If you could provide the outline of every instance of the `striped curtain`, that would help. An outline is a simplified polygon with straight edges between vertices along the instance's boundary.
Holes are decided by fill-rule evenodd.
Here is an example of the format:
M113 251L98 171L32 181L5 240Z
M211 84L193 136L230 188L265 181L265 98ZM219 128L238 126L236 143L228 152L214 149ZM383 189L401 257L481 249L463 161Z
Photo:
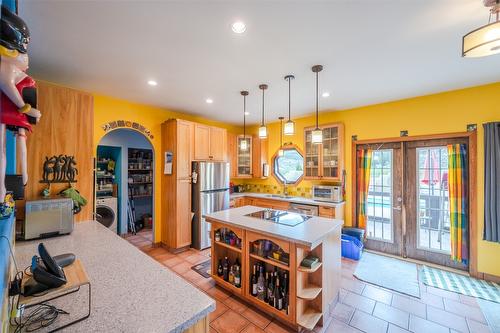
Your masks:
M465 144L455 144L447 146L448 152L448 172L450 227L451 259L455 261L467 264L468 258L468 196L467 185L468 181L467 168L467 149Z
M369 186L370 179L370 175L372 156L372 149L362 149L357 151L357 202L358 206L357 209L357 225L359 228L366 229L367 215L367 202Z

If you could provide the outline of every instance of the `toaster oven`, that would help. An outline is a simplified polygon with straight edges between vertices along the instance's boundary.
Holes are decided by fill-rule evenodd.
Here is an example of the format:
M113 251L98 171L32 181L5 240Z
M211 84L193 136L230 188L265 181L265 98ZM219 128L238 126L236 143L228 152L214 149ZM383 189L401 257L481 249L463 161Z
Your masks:
M333 202L335 203L343 201L342 192L342 186L318 185L314 185L312 188L312 196L313 200L327 202Z

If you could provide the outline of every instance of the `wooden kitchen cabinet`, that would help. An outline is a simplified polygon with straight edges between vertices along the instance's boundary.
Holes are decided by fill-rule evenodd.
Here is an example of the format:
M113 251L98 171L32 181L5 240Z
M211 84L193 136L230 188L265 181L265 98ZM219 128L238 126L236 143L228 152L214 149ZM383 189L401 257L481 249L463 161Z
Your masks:
M262 139L257 136L252 136L252 174L253 178L259 178L263 179L268 177L269 175L264 174L264 169L265 167L269 168L267 159L268 157L268 139Z
M194 157L194 130L195 124L191 122L177 119L172 119L162 123L162 152L172 152L172 173L167 175L162 174L162 205L161 234L161 243L170 250L175 252L188 247L191 243L191 162ZM165 155L162 154L162 165L164 162Z
M194 128L194 160L204 160L225 161L227 158L227 133L226 129L195 123Z
M344 141L343 136L344 135L343 124L339 123L324 125L319 127L323 130L323 144L312 144L311 139L313 127L304 129L304 135L305 157L304 161L305 179L317 179L335 181L340 181L342 176L344 155L343 154Z
M232 133L227 132L227 161L229 162L230 166L230 178L236 178L237 174L237 164L236 155L237 157L236 145L237 135Z

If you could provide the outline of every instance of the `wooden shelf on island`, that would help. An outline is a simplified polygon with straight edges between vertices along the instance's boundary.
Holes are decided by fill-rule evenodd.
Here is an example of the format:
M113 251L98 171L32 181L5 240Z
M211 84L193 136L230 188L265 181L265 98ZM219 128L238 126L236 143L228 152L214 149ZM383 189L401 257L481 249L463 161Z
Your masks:
M290 267L289 266L277 261L262 257L252 253L249 254L250 257L264 262L282 269L290 271Z
M221 278L215 274L212 274L212 278L220 285L225 288L233 292L240 294L242 293L242 289L241 287L239 288Z
M285 310L279 310L272 306L267 303L268 302L263 301L256 297L250 295L248 299L249 299L254 303L257 305L262 306L261 310L267 311L272 313L273 314L283 318L289 320L289 314L287 314Z
M316 325L321 318L323 314L319 311L312 309L306 309L306 311L302 314L297 316L297 324L298 324L302 327L307 329L308 330L313 330Z
M297 291L297 297L306 300L313 300L321 293L322 289L321 287L314 285L309 285Z
M215 241L214 244L218 246L224 247L236 252L241 253L242 251L241 249L222 242L219 242Z
M307 273L313 273L317 271L321 266L322 268L322 262L320 262L314 265L310 268L305 267L301 266L300 266L296 269L300 272Z

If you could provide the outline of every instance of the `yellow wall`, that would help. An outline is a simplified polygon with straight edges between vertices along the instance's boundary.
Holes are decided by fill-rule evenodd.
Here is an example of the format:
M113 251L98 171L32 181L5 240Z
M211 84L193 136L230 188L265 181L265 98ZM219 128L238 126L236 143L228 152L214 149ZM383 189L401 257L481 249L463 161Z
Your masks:
M500 244L482 241L483 225L483 191L484 177L483 173L484 163L483 123L494 121L500 121L500 82L492 84L431 95L340 111L320 113L320 124L326 124L332 122L343 122L345 127L345 168L347 172L347 181L346 224L350 225L352 221L351 212L351 135L358 135L358 140L394 137L398 137L400 130L408 130L410 136L466 131L466 124L478 124L478 172L477 177L478 217L478 271L500 276ZM297 127L295 137L285 137L285 142L291 141L303 149L303 128L315 125L313 115L295 120ZM279 147L279 123L271 123L269 127L269 160ZM271 177L266 180L249 180L245 183L277 185L275 178ZM303 181L297 186L302 187L311 187L311 182ZM251 130L256 134L256 127Z
M106 123L116 120L127 120L141 124L151 131L153 138L151 141L155 155L155 173L154 202L154 225L159 226L158 222L161 216L161 190L160 183L162 166L161 163L161 124L168 119L173 118L178 118L226 128L229 132L238 133L242 130L240 127L228 125L223 123L208 120L204 118L189 115L160 108L144 105L100 95L94 95L94 154L97 154L97 146L102 138L106 133L102 127ZM154 242L160 242L161 237L161 227L155 227Z

